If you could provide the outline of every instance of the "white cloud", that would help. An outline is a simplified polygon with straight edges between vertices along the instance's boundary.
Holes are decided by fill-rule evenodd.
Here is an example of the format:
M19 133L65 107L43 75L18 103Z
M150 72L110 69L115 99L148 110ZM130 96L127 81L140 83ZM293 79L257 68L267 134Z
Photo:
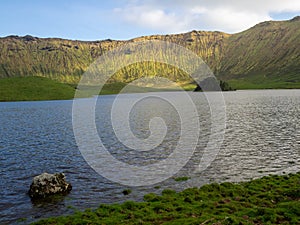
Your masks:
M152 6L130 6L123 9L118 8L113 11L120 16L126 21L132 24L135 24L141 27L151 28L151 29L164 31L163 30L172 32L173 31L177 31L184 28L185 25L176 14L175 12L167 13L164 9L151 7Z
M123 9L119 8L114 10L116 16L127 23L141 27L163 32L181 32L194 29L201 30L218 30L228 32L237 32L248 28L260 22L273 19L269 16L273 13L300 12L300 0L213 0L207 1L209 0L167 0L163 1L159 0L136 0L134 1L128 1L128 3Z

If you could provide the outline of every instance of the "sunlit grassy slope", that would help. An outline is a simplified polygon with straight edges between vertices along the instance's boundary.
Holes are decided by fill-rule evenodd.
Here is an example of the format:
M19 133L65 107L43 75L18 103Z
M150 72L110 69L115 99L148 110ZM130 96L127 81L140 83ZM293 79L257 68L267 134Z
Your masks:
M245 31L235 34L228 34L220 32L193 31L181 34L145 36L126 41L105 40L101 41L76 41L53 38L39 38L28 36L23 37L11 36L0 39L0 78L22 76L43 76L59 82L77 84L82 75L97 58L112 49L135 42L141 42L149 40L158 40L172 42L192 51L204 60L220 80L229 81L236 89L251 88L298 88L300 80L300 16L288 21L270 21L261 23ZM176 82L187 82L191 79L182 71L168 65L151 62L144 62L129 66L120 70L111 78L111 82L127 83L141 77L146 73L150 76L164 76ZM188 60L186 55L179 55L178 62ZM159 55L163 52L153 48L154 54ZM134 55L129 48L125 55ZM136 59L142 59L143 51L140 55L136 55Z
M68 99L73 99L75 89L69 85L60 83L47 78L39 77L15 77L13 78L6 78L0 79L0 101L20 101L47 100Z
M47 100L51 100L74 99L76 89L79 93L77 96L84 97L90 97L94 95L98 94L99 87L95 86L90 86L82 87L78 89L76 84L70 84L60 83L51 79L42 77L15 77L11 78L4 78L0 79L0 101L26 101ZM105 84L99 94L103 95L112 94L116 94L120 93L127 84L120 82L111 83ZM170 87L157 88L136 86L130 85L124 93L141 93L145 92L166 91L170 91L177 90ZM195 84L181 84L185 90L191 90L195 88Z

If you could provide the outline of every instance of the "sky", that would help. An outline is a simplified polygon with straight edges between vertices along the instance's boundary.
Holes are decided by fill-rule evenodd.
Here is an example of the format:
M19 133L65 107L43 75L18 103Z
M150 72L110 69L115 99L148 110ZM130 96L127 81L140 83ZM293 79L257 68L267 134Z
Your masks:
M288 20L300 14L300 0L105 0L20 0L0 0L0 36L17 35L21 36L28 35L40 37L55 37L82 40L99 40L108 39L125 40L140 36L155 34L168 34L188 32L192 30L221 31L229 33L236 33L249 28L260 22L271 20Z

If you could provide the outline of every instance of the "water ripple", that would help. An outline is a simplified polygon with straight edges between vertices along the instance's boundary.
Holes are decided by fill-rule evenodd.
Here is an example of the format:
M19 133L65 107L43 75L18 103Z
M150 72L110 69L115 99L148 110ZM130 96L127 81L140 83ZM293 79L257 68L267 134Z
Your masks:
M70 206L80 209L97 206L101 203L121 202L127 200L142 200L144 194L150 192L160 193L162 191L151 187L133 188L132 195L124 196L121 191L126 187L111 182L100 176L89 167L82 157L76 145L72 128L72 101L47 101L43 102L22 102L0 103L0 163L1 167L0 176L0 224L23 223L28 223L39 218L71 213L74 211ZM188 187L197 186L212 182L248 180L270 174L278 174L299 171L300 165L300 116L300 90L267 90L265 91L241 91L224 93L227 111L227 120L225 138L218 156L208 169L200 173L194 173L195 166L199 163L210 134L210 118L209 107L203 93L192 93L191 95L198 106L201 129L200 139L193 157L176 176L191 176L190 180L182 183L169 179L159 184L163 188L172 188L178 190ZM101 105L97 107L96 119L99 136L103 139L104 143L114 156L120 160L133 164L144 164L156 162L168 156L178 141L180 131L178 114L169 106L153 100L148 101L146 105L137 107L131 116L131 123L134 135L145 138L149 135L148 123L153 115L164 117L168 130L165 140L155 150L148 152L135 152L121 144L115 136L111 127L109 114L113 96L102 97ZM72 192L64 198L55 199L49 202L31 202L27 192L33 177L43 172L64 172L73 186ZM19 218L26 218L25 222L19 222ZM176 100L181 101L179 93Z

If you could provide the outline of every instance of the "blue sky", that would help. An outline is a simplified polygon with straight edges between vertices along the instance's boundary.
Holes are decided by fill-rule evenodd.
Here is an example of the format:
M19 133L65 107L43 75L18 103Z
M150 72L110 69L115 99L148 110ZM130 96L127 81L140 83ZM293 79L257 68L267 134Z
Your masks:
M106 1L94 0L50 0L46 1L40 0L0 0L0 7L1 11L0 18L0 36L17 35L23 36L27 34L40 37L56 37L72 39L86 40L119 39L124 40L143 35L177 33L186 32L192 30L217 30L232 33L238 32L246 29L260 22L268 20L283 20L290 19L297 15L300 15L300 0L294 0L194 0L110 0Z

